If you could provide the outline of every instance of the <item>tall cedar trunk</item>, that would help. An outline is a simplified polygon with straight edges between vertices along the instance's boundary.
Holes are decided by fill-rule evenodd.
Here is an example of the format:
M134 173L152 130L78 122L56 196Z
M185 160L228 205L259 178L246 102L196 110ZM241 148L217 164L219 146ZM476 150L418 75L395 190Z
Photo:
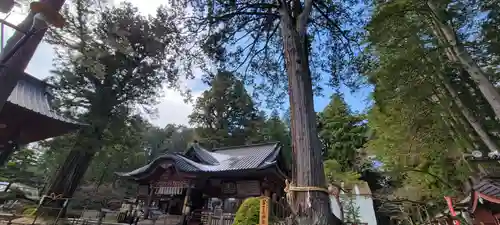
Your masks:
M449 127L451 131L456 133L455 139L457 143L466 149L475 149L477 145L476 141L476 137L474 136L469 124L463 120L462 116L458 116L463 114L457 109L456 105L451 101L449 105L443 104L448 101L444 99L449 95L441 92L442 88L441 85L436 85L436 91L435 91L438 101L442 107L447 113L442 113L442 117L445 124ZM462 141L462 138L466 139Z
M458 106L453 99L453 97L451 101L448 100L451 94L444 86L443 82L438 82L435 86L435 95L443 110L444 110L448 113L442 113L441 115L445 124L447 125L452 133L452 137L454 137L455 142L462 146L466 150L477 149L481 149L485 146L483 141L481 141L482 144L480 148L478 141L475 134L478 134L471 127L470 123L464 120L465 116L461 109ZM478 120L476 115L466 106L464 105L461 97L457 95L458 99L463 107L470 112L473 117L478 124L482 124L482 122ZM452 90L456 93L457 92L451 85ZM449 104L444 104L445 102L449 102ZM484 131L486 130L481 127Z
M458 95L458 94L449 82L443 75L439 73L438 75L447 91L454 102L462 114L470 125L478 135L490 151L499 151L498 145L494 141L490 136L483 128L470 109L466 107Z
M314 111L312 81L308 64L306 36L298 33L290 16L282 5L281 12L281 28L283 43L285 63L289 82L289 94L291 117L292 148L294 155L294 184L301 187L308 186L324 187L326 183L322 161L320 143L317 135L316 120L316 115ZM301 225L330 225L339 224L330 210L330 200L328 194L323 192L312 191L310 192L298 192L294 193L294 199L291 205L296 217L294 222Z
M77 140L73 149L71 149L62 167L57 172L46 193L49 196L52 192L57 195L61 193L64 198L72 198L75 192L90 164L96 152L101 148L103 128L96 128L87 129L92 130L98 135L95 139L91 140L88 139L89 131L84 131L78 135ZM51 202L49 207L62 208L62 204L64 203L64 199ZM50 216L57 216L60 210L54 210L51 209L47 210L43 210Z
M459 92L462 100L471 110L474 105L473 111L480 123L484 125L489 124L496 124L496 120L495 113L482 94L475 83L470 77L466 70L462 70L459 74L460 80L465 81L464 85L466 89L462 92ZM500 136L496 133L499 131L497 126L486 126L485 128L491 136L495 137L496 141Z
M445 46L451 46L447 49L451 50L447 55L450 61L458 61L474 81L492 108L495 113L496 117L500 119L500 95L490 81L485 73L477 64L472 57L460 43L457 39L456 34L452 27L440 18L441 11L438 8L432 1L426 1L432 13L431 18L432 23L432 28L438 40Z
M96 152L100 150L103 144L102 140L104 131L106 130L111 112L111 105L108 97L109 92L101 90L97 90L99 97L97 97L92 105L89 115L89 119L91 125L81 130L76 139L76 143L70 151L62 167L57 172L46 193L48 195L52 193L57 195L61 193L64 198L72 198L77 188L85 174ZM58 208L62 207L63 200L51 202L50 206ZM46 210L48 214L57 216L58 210Z

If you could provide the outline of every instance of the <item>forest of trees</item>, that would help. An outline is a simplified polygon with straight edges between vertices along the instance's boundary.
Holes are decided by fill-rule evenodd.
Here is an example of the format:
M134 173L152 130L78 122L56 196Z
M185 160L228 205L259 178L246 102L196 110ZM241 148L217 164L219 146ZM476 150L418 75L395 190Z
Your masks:
M129 170L142 166L167 151L183 151L195 140L209 149L218 147L275 141L280 141L290 163L294 165L294 181L305 186L319 186L329 183L367 181L373 190L380 219L390 216L406 224L414 224L446 207L443 196L463 196L462 183L478 169L464 159L464 155L476 149L485 153L500 151L500 95L498 91L500 76L500 5L498 1L438 0L291 1L249 0L244 1L178 0L173 5L160 7L154 15L143 15L130 4L125 3L111 7L103 7L90 0L75 0L62 11L68 23L65 28L50 31L46 39L57 51L54 71L48 82L55 86L55 109L90 125L77 132L27 146L16 152L0 174L6 180L16 179L52 192L73 195L78 186L114 187L116 179L112 172ZM190 100L190 91L182 88L184 80L200 78L192 72L202 70L202 80L210 87L194 100L194 110L189 116L190 126L171 124L160 128L150 123L144 113L153 112L164 86L181 92ZM309 207L304 207L305 193L297 193L296 202L291 203L299 224L332 224L325 193L312 193ZM364 112L353 112L339 90L348 88L354 90L374 88ZM314 111L313 97L333 93L327 106L318 112ZM381 168L373 168L373 157L381 164Z

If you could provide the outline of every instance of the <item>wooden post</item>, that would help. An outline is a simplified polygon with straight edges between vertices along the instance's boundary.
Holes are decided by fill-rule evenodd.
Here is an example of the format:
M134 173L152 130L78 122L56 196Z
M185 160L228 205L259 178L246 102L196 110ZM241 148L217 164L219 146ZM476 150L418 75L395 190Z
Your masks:
M265 196L266 195L266 191L264 195L263 197L262 195L260 202L260 210L259 221L259 225L268 225L269 221L269 204L270 198L267 196Z
M185 195L183 207L181 220L183 225L187 224L187 220L186 222L187 216L190 210L189 208L189 204L192 187L192 182L190 181L187 188Z
M270 190L268 189L267 188L264 192L265 197L267 197L267 203L268 205L267 212L268 210L267 214L268 216L271 215L272 204L271 197L272 194Z
M150 208L154 194L154 186L155 185L151 184L149 186L149 193L144 209L144 219L148 219L149 218Z
M207 222L208 220L207 224L211 225L212 224L211 220L212 222L212 218L213 214L210 212L208 215Z
M99 213L98 222L97 220L97 225L101 225L106 214L102 209L101 209Z

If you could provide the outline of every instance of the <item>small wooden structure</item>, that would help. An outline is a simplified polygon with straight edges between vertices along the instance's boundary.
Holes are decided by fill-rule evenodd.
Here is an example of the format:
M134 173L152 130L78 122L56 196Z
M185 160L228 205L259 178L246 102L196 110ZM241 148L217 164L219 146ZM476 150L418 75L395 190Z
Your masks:
M22 74L20 79L17 84L0 113L0 163L4 163L12 153L18 146L45 139L65 134L76 129L84 125L76 121L61 115L54 111L51 106L51 95L49 90L50 86L46 83L27 74Z
M453 221L457 219L456 217L462 217L467 220L473 225L500 225L500 163L496 160L483 160L477 165L480 171L476 176L471 176L468 181L464 185L464 190L466 194L466 197L452 204L452 207L448 209L436 219L435 224L455 225ZM450 212L452 208L458 216L453 217Z
M215 149L209 151L195 143L185 153L169 153L159 157L147 165L130 172L117 174L122 177L138 183L137 199L143 202L143 211L147 217L150 207L156 207L164 212L168 218L160 218L158 224L175 224L181 222L185 224L228 225L233 223L234 216L241 202L248 197L265 196L271 197L273 203L285 203L284 185L289 169L285 162L280 143L271 143Z

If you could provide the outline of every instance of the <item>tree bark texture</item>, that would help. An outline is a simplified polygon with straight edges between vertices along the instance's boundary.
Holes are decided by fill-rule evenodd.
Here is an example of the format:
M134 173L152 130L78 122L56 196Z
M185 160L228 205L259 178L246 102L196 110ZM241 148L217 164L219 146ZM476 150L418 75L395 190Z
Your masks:
M450 96L469 124L474 130L478 135L490 151L499 151L498 145L496 144L487 132L483 128L479 121L475 117L472 111L467 107L464 104L458 95L458 94L447 79L442 74L438 74L439 77Z
M305 31L298 30L294 25L295 24L284 5L282 4L280 11L281 17L280 23L282 35L286 69L288 74L291 121L292 147L294 156L294 182L296 186L301 187L309 186L324 187L326 183L322 161L320 143L317 135L316 120L316 115L314 111L312 81L308 63L308 55ZM295 223L302 225L326 225L341 224L335 218L330 209L330 200L327 193L315 191L309 192L295 192L291 206L295 214Z
M57 195L61 194L65 198L69 198L71 200L77 188L85 174L95 154L101 147L100 141L104 130L105 129L95 128L88 129L96 132L100 131L99 136L94 139L96 140L88 140L86 132L89 131L83 131L78 136L74 147L70 151L63 165L56 173L54 178L48 188L46 194L49 195L53 193ZM60 200L52 201L49 207L61 208L64 202L64 198ZM46 210L46 213L50 216L56 216L60 210ZM88 144L89 141L95 144Z
M72 198L77 188L85 174L94 156L101 148L103 144L102 140L104 131L107 129L109 118L111 111L110 104L106 104L106 98L104 96L94 103L91 111L89 120L92 124L87 127L83 128L77 136L75 144L68 155L63 165L56 173L54 178L48 188L46 194L49 195L53 193L57 195L61 194L65 198ZM63 200L52 202L50 206L59 208L62 207ZM48 210L47 213L52 214L57 213L55 210Z
M22 75L24 75L24 71L29 63L36 49L43 38L47 29L42 29L36 33L28 40L26 44L19 49L5 65L6 67L2 68L0 72L0 82L1 86L0 91L0 111L1 111L8 98ZM8 53L24 35L22 32L16 31L7 41L5 46L0 55L2 59L7 51ZM34 14L30 12L22 22L17 26L24 31L28 31L33 23ZM39 1L49 5L57 11L61 9L65 1L66 0L41 0Z
M469 73L469 75L476 84L481 92L492 108L495 113L496 117L500 119L500 95L489 79L487 75L478 65L471 56L461 44L457 38L456 33L452 27L442 19L439 16L441 11L439 9L432 1L427 1L427 4L432 13L431 14L432 29L436 37L440 43L446 46L450 46L447 50L447 55L450 61L455 62L459 62L464 69Z

